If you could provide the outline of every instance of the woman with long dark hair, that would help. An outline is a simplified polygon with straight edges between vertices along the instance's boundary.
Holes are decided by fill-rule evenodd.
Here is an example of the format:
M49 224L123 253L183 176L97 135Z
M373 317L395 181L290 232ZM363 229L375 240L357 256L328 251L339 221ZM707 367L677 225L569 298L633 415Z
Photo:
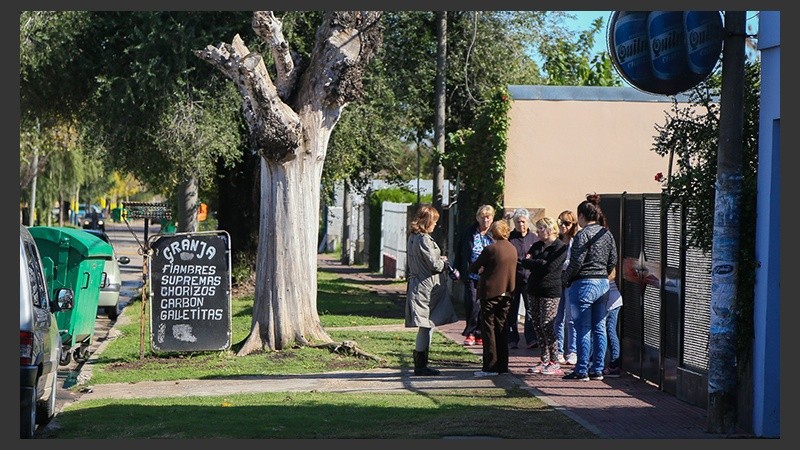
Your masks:
M569 288L568 299L578 338L577 361L572 372L562 377L566 379L587 381L590 380L602 380L607 341L605 322L606 314L605 295L609 290L609 275L617 263L616 243L612 233L607 230L605 217L600 207L600 196L596 194L588 194L585 201L581 202L577 208L578 219L581 229L574 237L568 268L563 272L562 283Z

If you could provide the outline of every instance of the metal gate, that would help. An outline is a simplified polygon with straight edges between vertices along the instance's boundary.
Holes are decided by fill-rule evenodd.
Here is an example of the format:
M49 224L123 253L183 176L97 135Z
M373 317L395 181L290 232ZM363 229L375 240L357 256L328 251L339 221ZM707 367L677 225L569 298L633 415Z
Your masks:
M663 209L661 194L602 194L601 206L617 243L619 257L617 282L624 299L620 321L621 356L623 369L694 405L707 408L708 339L710 320L711 274L711 255L688 245L686 241L687 231L691 225L686 223L684 208L679 205Z

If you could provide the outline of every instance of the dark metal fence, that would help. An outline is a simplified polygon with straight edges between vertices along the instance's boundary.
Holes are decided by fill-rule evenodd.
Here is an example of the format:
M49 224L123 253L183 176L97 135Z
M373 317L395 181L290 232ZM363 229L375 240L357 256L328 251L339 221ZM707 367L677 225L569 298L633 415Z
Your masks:
M662 194L623 194L602 194L601 206L617 243L619 259L617 281L624 300L619 323L622 349L622 367L626 371L689 403L707 408L708 341L710 320L711 278L711 255L687 244L686 235L692 225L686 222L685 206L673 206L668 209L662 208Z

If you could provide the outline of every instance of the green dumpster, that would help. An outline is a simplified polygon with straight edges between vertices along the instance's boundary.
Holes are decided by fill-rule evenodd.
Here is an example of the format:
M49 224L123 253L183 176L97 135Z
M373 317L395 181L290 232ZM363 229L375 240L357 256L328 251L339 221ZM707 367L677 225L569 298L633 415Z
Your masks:
M28 228L40 251L48 288L53 292L60 288L71 288L74 292L74 305L72 310L54 312L57 321L64 349L61 364L67 365L71 355L77 362L84 362L89 356L88 348L92 342L105 261L113 258L113 247L101 239L78 228L36 226Z
M167 222L161 222L161 227L160 232L163 234L175 234L177 228L176 224L174 220L170 220Z
M119 208L113 208L111 211L111 218L114 223L119 223L123 221L123 218L126 218L128 212L127 209L118 207Z

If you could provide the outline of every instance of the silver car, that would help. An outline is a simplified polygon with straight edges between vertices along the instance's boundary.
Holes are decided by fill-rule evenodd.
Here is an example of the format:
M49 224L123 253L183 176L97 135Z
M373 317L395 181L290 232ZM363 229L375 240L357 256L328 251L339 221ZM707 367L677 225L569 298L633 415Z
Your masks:
M38 425L46 425L55 415L55 410L59 363L61 358L62 345L57 322L53 312L71 309L74 304L74 292L70 289L59 289L51 295L45 279L42 260L36 243L26 227L20 223L20 412L20 438L32 438Z
M126 256L118 257L113 249L109 236L102 230L98 229L85 229L83 230L101 239L105 242L112 246L112 259L105 262L98 303L98 311L103 310L110 320L117 320L119 312L118 305L121 287L121 276L119 264L129 264L130 258Z

